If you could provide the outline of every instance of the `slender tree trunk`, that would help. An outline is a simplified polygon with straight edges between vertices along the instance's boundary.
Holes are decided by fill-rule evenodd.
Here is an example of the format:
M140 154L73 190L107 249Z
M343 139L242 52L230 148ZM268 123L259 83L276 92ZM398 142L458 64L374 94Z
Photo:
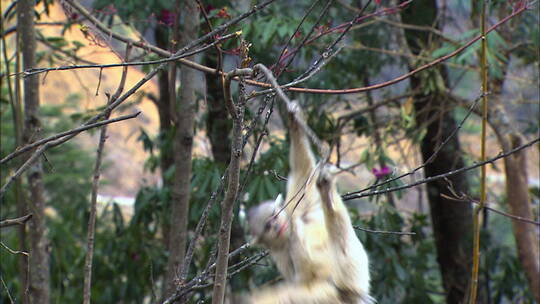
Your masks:
M505 169L507 202L511 213L524 218L532 219L533 215L530 196L529 198L526 149L504 158ZM536 302L540 304L540 238L537 228L529 224L518 221L512 221L513 228L519 259L526 274L532 292ZM488 121L495 133L504 152L508 151L522 144L523 138L512 126L503 107L504 102L501 98L510 60L508 59L502 68L502 77L494 79L490 84L490 90L493 94L492 102L496 104L491 109ZM513 41L513 32L518 28L515 20L497 32L508 42ZM480 1L471 1L472 10L471 14L473 21L480 20L479 16L482 4ZM497 12L500 18L505 15L511 6L512 2L501 2ZM508 51L505 57L510 58L512 54Z
M205 73L206 80L208 113L206 121L207 133L210 143L214 160L224 168L228 165L230 158L231 144L230 135L232 127L232 123L230 119L225 106L221 77L215 74ZM234 216L231 229L231 250L234 250L245 244L245 233L240 223L238 215L239 209L236 205L233 210ZM244 281L238 276L231 277L230 283L233 289L240 289L245 287ZM217 66L217 56L208 53L205 57L205 65L213 67ZM240 262L240 256L236 256L229 261L233 264Z
M511 214L528 219L534 219L529 193L526 156L527 150L523 150L504 158L506 182L506 189L507 201ZM524 270L534 297L537 303L540 303L540 237L535 226L527 223L513 220L512 223L514 235L516 242L519 259ZM523 144L523 140L520 134L511 126L510 121L500 103L500 99L493 99L497 104L490 113L489 122L497 136L499 142L504 152L508 151ZM494 82L493 91L499 93L494 96L501 96L502 90L502 82Z
M220 76L214 74L206 73L207 99L208 113L206 121L207 131L207 135L210 141L213 156L215 161L225 166L229 163L231 144L229 137L232 125L227 113L224 102L223 89L222 89ZM213 55L207 54L205 58L205 64L214 68L217 64L217 61Z
M166 174L174 164L173 145L173 133L171 105L175 103L170 101L169 82L168 72L166 70L158 72L158 92L159 96L156 98L152 98L158 111L160 123L159 136L160 166L162 181L162 187L165 189L172 189L172 178L167 178ZM169 39L166 25L157 25L155 31L156 45L164 50L169 48ZM161 225L163 240L166 248L168 247L170 230L170 217L168 212L164 212L164 219ZM169 195L166 202L161 203L167 207L170 200Z
M37 160L28 171L28 185L30 190L29 207L33 217L29 224L29 231L31 247L30 254L30 302L36 304L49 303L50 292L49 253L49 243L46 234L46 228L44 212L45 204L41 161ZM32 0L20 0L17 5L17 20L20 37L19 41L23 56L23 70L37 67L35 58L36 46L34 23L34 5ZM24 97L25 123L24 138L27 143L31 142L37 138L40 132L39 105L39 77L35 75L24 78Z
M533 219L533 213L531 209L531 199L530 201L527 179L527 164L526 149L504 158L506 178L507 200L511 214L528 219ZM540 303L540 263L539 244L540 240L536 228L532 225L519 221L512 221L513 229L516 242L519 259L529 282L532 293L537 303ZM521 136L514 134L499 138L502 144L505 152L520 146L523 142Z
M23 136L24 124L23 118L24 116L22 108L23 107L21 81L20 76L21 67L20 45L18 42L16 48L15 71L17 74L14 79L14 87L15 94L12 94L12 87L10 82L7 82L12 109L12 114L14 125L16 147L22 147L24 142ZM19 274L21 286L20 289L20 298L22 304L28 304L29 300L28 289L29 285L28 256L21 256L19 260ZM15 180L14 190L15 188L15 196L18 218L28 214L28 208L21 177ZM27 225L19 225L17 228L18 242L20 251L28 252L27 241ZM6 73L10 73L8 58L5 39L2 40L4 62L6 62ZM15 159L14 162L15 167L20 167L23 162L21 159ZM20 33L17 33L17 41L20 41ZM4 30L2 25L2 31Z
M172 208L171 227L169 241L169 256L165 281L167 287L165 297L169 296L175 289L176 284L175 279L179 276L184 258L187 241L189 203L190 195L192 160L192 151L194 132L194 120L196 103L195 88L197 72L194 70L182 65L181 70L181 79L180 100L178 104L176 114L175 153L175 176L174 185L172 191ZM197 37L199 17L198 9L195 1L185 1L183 8L183 20L182 43L186 44Z
M232 148L230 158L230 162L228 174L228 182L225 196L221 206L221 219L218 240L218 254L216 262L216 266L213 293L212 304L223 304L225 294L227 277L228 257L230 249L230 243L231 229L234 213L234 203L237 198L239 185L240 167L240 161L242 153L242 131L244 119L245 102L243 94L245 94L241 85L239 92L241 96L236 108L231 111L236 111L236 118L233 118L233 125Z
M437 259L441 273L446 294L446 302L451 304L464 302L470 278L471 260L470 256L472 237L472 209L467 205L457 203L443 198L440 194L452 195L448 189L449 184L444 180L427 183L427 191L437 252ZM421 143L422 160L427 161L435 151L440 143L447 138L457 126L450 109L445 106L449 103L438 92L439 88L432 88L430 93L427 88L436 84L445 84L444 70L440 68L434 68L427 72L411 77L411 88L420 91L415 97L415 103L416 121L419 126L425 126L427 132ZM438 154L436 158L424 168L425 176L431 176L447 172L460 167L464 165L458 137L454 136ZM404 23L426 26L436 26L437 10L436 0L413 2L410 7L402 12L401 17ZM412 53L418 55L422 49L434 42L435 37L431 37L429 32L405 30L405 36L408 46ZM469 186L466 174L459 174L450 176L449 180L456 192L469 193Z

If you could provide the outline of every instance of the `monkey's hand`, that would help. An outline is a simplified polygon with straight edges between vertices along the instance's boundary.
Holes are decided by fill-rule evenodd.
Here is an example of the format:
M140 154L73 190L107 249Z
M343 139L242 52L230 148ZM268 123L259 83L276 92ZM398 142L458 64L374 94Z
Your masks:
M299 121L303 119L301 115L301 109L299 105L295 100L287 104L287 109L289 116L289 126L293 131L297 131L299 127Z
M324 164L321 169L317 181L317 186L323 203L328 210L333 210L332 197L332 190L334 178L331 172L332 166L328 164Z

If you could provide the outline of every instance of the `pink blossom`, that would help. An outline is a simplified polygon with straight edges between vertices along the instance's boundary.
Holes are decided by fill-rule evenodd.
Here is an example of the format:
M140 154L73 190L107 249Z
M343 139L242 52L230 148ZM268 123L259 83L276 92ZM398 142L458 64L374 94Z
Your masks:
M384 177L391 174L392 172L392 171L388 166L384 166L380 169L374 168L372 169L372 173L374 174L377 179Z
M172 26L176 17L176 15L175 13L171 11L166 9L162 9L158 18L159 21L164 24L168 26Z

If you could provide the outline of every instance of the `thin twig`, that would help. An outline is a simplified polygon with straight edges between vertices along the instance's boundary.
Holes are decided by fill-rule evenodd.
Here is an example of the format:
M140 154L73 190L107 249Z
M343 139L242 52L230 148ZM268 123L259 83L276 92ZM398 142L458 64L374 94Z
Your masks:
M3 228L18 225L25 225L27 221L31 219L32 215L33 214L27 214L27 215L20 217L12 219L7 219L0 221L0 228Z
M288 50L288 48L292 40L296 35L296 34L300 32L300 29L302 25L313 10L318 4L321 0L317 0L312 3L312 4L305 13L303 17L298 24L295 30L283 47L278 58L276 65L279 69L279 64L281 61L283 57ZM313 25L310 31L305 37L309 37L313 31L315 27L319 22L320 21L316 21ZM285 67L277 71L276 75L277 75L278 78L282 71L286 70L286 65Z
M4 196L5 192L11 183L33 164L33 162L37 160L41 155L43 153L48 149L59 145L71 139L81 132L71 132L69 135L53 140L47 142L41 146L27 159L25 163L18 168L17 171L10 176L0 190L0 200ZM123 120L133 118L137 116L140 112L131 115L132 117L121 119ZM109 120L108 124L116 121ZM96 115L101 117L101 114Z
M66 0L72 7L91 22L97 29L101 31L107 36L126 43L131 43L132 45L168 58L173 55L169 52L151 44L148 44L143 41L137 41L118 34L113 31L97 19L76 0ZM255 5L248 11L238 16L219 26L212 31L193 41L183 48L178 51L177 54L181 54L195 46L200 44L224 31L230 27L249 17L277 0L268 0L260 4ZM178 60L178 62L203 72L210 73L216 73L217 69L210 68L192 61L183 58Z
M90 214L88 222L87 240L86 249L87 249L84 268L84 277L83 304L90 304L91 291L92 271L96 219L97 207L97 200L100 174L104 148L107 137L107 125L103 125L101 128L95 164L92 184L90 208ZM108 98L108 104L114 102L121 94L124 88L127 76L128 67L124 65L119 86L113 96ZM128 60L131 49L131 45L129 43L126 48L125 60ZM106 114L105 119L109 119L110 112Z
M391 80L365 87L345 89L322 89L308 88L290 87L286 84L281 87L286 87L290 91L301 93L318 94L350 94L359 93L371 90L379 89L385 87L398 83L420 72L430 68L447 60L454 57L469 47L482 38L482 35L478 35L464 44L454 51L446 55L440 57L407 73L397 77ZM486 32L486 34L492 32L506 22L527 10L532 5L526 5L518 9L489 28ZM256 85L262 87L268 87L271 85L260 83L247 82L251 85Z
M307 43L309 38L328 11L333 1L332 0L328 0L326 4L320 13L317 19L313 24L309 32L305 35L303 39L297 47L291 52L284 54L287 46L297 32L308 15L318 2L313 3L300 22L297 27L297 28L283 49L282 52L278 58L278 68L276 72L276 77L279 77L283 71L285 71L305 44ZM287 59L289 57L286 63L281 67L280 66L282 61Z
M0 245L3 247L12 254L20 254L25 256L27 257L30 255L27 252L23 251L14 250L10 248L2 242L0 240Z
M540 141L540 137L538 137L527 143L517 147L505 153L500 153L497 156L475 164L445 173L430 177L408 184L396 187L389 188L382 190L378 190L367 193L359 193L355 192L346 194L342 196L343 200L348 200L378 195L391 192L402 190L413 187L440 179L463 172L477 168L493 162L499 159L504 158L512 154L529 147Z
M540 226L540 222L530 219L525 218L508 213L488 206L485 204L483 208L484 209L491 211L498 214L509 218L515 220L520 221L538 226ZM472 199L470 198L462 198L452 197L443 193L439 194L445 198L451 200L462 202L465 202L477 205L481 204L480 203L480 202Z
M430 68L451 58L457 55L481 39L481 34L466 43L461 47L450 53L405 74L388 81L366 87L343 89L320 89L293 87L287 84L282 86L293 92L313 94L353 94L381 88L403 81L413 75ZM73 0L66 0L82 15L88 19L100 30L108 36L123 42L130 42L135 46L155 53L161 56L170 57L171 53L156 46L139 41L136 41L116 33L111 30L94 17L82 6L77 2ZM269 0L238 17L224 24L213 31L196 40L196 44L209 38L208 35L214 35L222 31L229 26L238 22L265 7L276 0ZM179 59L178 62L205 73L217 74L215 73L223 74L220 71L185 59ZM506 22L527 10L533 4L529 4L521 7L489 28L486 32L486 34L496 29ZM247 84L265 88L272 88L271 84L259 82L254 80L246 80ZM233 79L238 81L238 78Z
M187 249L185 258L183 264L182 271L180 277L180 281L182 282L186 280L193 256L195 247L199 237L201 235L207 220L210 208L215 202L217 197L222 193L225 179L228 169L224 173L224 174L220 179L220 183L217 190L212 193L210 197L198 223L197 224L193 237L190 242Z
M413 175L427 165L434 161L434 160L439 153L446 145L458 132L462 127L473 111L478 103L484 95L483 93L473 101L464 117L463 118L456 127L446 139L438 146L430 157L421 165L417 167L411 171L389 179L375 185L370 186L358 191L350 192L344 195L349 195L358 194L370 190L377 188L403 178L407 176Z
M0 278L2 285L6 291L7 294L11 304L15 304L14 300L10 293L10 291L7 285L4 280L2 275L0 273Z
M135 113L127 115L116 117L118 118L109 119L86 125L81 126L70 130L59 133L37 141L20 148L18 148L13 152L8 155L1 160L0 159L0 164L3 164L20 155L38 146L42 145L46 143L69 135L76 134L86 130L121 121L134 118L138 116L141 112L140 111Z
M140 66L151 65L176 61L182 58L188 57L205 51L210 48L215 46L223 41L233 38L238 37L242 32L235 32L221 37L199 49L163 59L147 61L142 61L126 62L110 64L97 64L75 65L54 67L44 68L35 68L24 71L23 73L25 77L37 74L49 72L54 71L61 71L79 69L90 69L99 68L101 73L102 69L107 68L119 67L134 66ZM9 75L14 76L15 74Z
M417 233L413 232L409 232L393 231L389 231L373 230L365 228L356 225L352 228L359 230L370 233L379 234L383 234L402 235L414 235Z

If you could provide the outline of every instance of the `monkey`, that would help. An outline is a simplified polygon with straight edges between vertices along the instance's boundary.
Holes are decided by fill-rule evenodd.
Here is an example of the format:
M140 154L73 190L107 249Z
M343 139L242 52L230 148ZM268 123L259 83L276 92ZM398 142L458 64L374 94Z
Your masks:
M287 179L287 201L283 201L280 196L274 201L267 201L248 210L248 221L251 233L254 238L254 242L262 245L270 249L270 255L276 263L277 268L287 282L302 281L312 281L317 277L328 277L332 270L323 259L329 252L326 228L316 223L324 221L324 215L320 206L320 198L316 188L315 178L311 175L315 168L315 158L309 148L309 142L299 126L291 118L291 143L289 157L291 171ZM297 236L307 234L318 237L301 238ZM292 257L291 253L302 252Z
M291 169L287 181L287 193L285 202L280 196L274 201L267 201L249 210L248 219L250 230L255 242L268 248L271 256L285 281L275 287L268 288L254 293L249 296L245 303L292 304L339 303L366 304L375 302L369 295L369 265L367 255L361 243L355 235L347 209L336 190L335 183L328 166L321 164L317 165L305 131L298 120L302 119L298 105L289 108L291 141L289 159Z

